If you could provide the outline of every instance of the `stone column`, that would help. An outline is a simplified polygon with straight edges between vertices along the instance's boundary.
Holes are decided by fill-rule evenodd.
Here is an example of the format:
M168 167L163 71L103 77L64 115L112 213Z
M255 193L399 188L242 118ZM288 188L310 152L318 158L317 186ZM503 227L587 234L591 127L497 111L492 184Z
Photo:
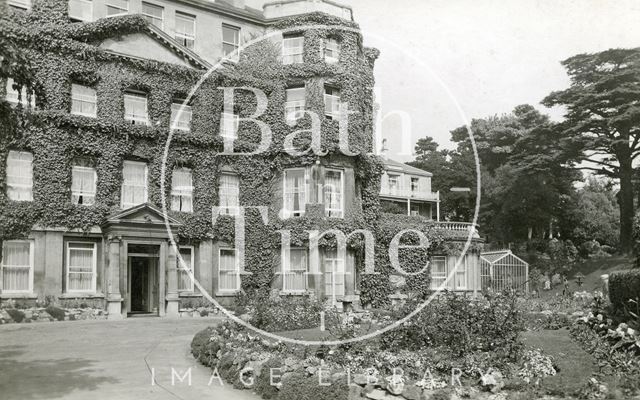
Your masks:
M121 294L120 283L120 238L109 237L107 241L108 261L106 274L107 280L107 305L108 319L113 320L118 320L123 318L122 311L122 303L123 299Z
M168 246L168 251L166 261L167 287L167 292L166 299L167 303L166 310L166 316L170 318L179 318L179 308L178 277L177 258L175 248L170 243Z

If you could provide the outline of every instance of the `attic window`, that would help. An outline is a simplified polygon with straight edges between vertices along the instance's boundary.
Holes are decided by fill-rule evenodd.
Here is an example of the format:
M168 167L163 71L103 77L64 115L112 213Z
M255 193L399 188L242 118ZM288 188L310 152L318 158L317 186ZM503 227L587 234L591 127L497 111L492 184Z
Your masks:
M193 50L194 48L196 33L196 17L191 15L178 12L176 12L175 21L175 39L181 44L187 48Z
M106 6L106 13L107 17L117 16L124 15L128 14L129 8L129 0L106 0L105 4Z

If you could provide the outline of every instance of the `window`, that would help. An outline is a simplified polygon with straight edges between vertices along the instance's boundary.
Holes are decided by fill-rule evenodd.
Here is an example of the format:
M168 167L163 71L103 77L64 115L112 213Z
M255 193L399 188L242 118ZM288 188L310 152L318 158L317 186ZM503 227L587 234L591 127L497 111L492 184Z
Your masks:
M323 41L324 56L325 62L330 63L336 63L339 61L340 53L340 44L338 40L334 38L328 38Z
M143 94L133 93L129 92L124 94L124 103L125 111L124 118L125 120L137 125L149 125L147 106L147 96Z
M239 116L236 114L222 112L222 116L221 121L220 133L222 137L235 139L238 137L239 121Z
M13 89L15 82L12 78L8 78L6 85L6 101L15 105L21 104L22 106L27 107L35 108L35 94L32 93L30 101L28 101L28 97L26 85L23 85L20 90Z
M302 87L290 88L286 89L286 93L285 116L288 121L296 121L304 116L304 112L306 104L306 90L304 86Z
M192 212L193 187L192 180L192 171L187 168L175 168L172 177L172 188L171 192L172 204L172 211Z
M71 187L72 201L73 204L86 205L93 205L95 202L96 190L97 174L95 168L89 167L88 166L74 165L72 168L72 183Z
M282 262L283 268L283 291L289 293L296 293L305 292L307 289L307 276L308 264L307 249L289 249L289 254L283 250L283 258Z
M388 175L388 186L391 194L397 194L400 188L399 187L399 175Z
M303 63L304 43L304 36L295 36L293 37L283 37L283 43L282 48L283 64Z
M459 265L457 265L455 277L455 286L456 290L467 290L467 280L468 276L467 271L468 271L467 262L467 258L465 255L462 260L459 260Z
M31 293L33 290L33 271L34 261L33 242L29 241L3 241L2 268L2 291L5 293Z
M144 162L124 161L123 168L123 177L122 190L121 207L124 209L132 207L147 202L147 166Z
M33 156L30 152L10 151L7 158L6 181L7 195L10 200L19 201L32 201L33 178L32 167Z
M224 173L220 176L219 189L219 205L225 215L237 215L239 204L239 180L237 175L233 174Z
M285 218L293 216L294 217L304 215L306 202L306 174L304 169L291 169L285 170L284 185L284 214Z
M95 89L85 86L77 84L72 84L71 93L71 97L72 101L71 106L71 113L73 114L96 118L97 114L97 101Z
M219 251L219 272L218 287L220 292L235 292L240 290L240 283L239 264L236 255L236 249L227 249L221 248Z
M30 10L32 5L30 0L10 0L6 3L12 7L25 10Z
M194 282L191 278L186 270L190 271L193 275L194 255L194 248L190 246L179 247L180 256L185 264L181 264L180 258L177 258L177 268L179 272L178 287L179 292L194 292Z
M66 268L67 276L67 292L95 292L96 288L96 262L97 258L96 251L96 244L84 242L69 242L67 245Z
M324 98L325 106L325 115L331 119L339 119L340 113L340 90L326 85L325 90Z
M124 15L128 14L129 4L129 0L106 0L105 4L106 4L106 17Z
M163 30L163 16L164 8L160 6L146 2L142 2L142 14L145 20L146 20L151 24Z
M190 131L191 127L192 113L192 109L190 105L184 105L184 100L175 100L171 106L171 128L184 131Z
M324 193L325 215L328 217L343 218L344 214L343 197L344 188L343 179L343 171L332 169L326 169L324 176Z
M68 11L69 17L73 20L85 22L91 22L93 19L93 4L92 0L69 0Z
M222 36L223 54L226 56L230 55L239 49L240 43L240 28L224 24L222 26ZM233 56L237 57L238 53Z
M339 257L337 249L325 250L324 267L324 272L325 294L330 297L337 296L345 296L345 268L344 257Z
M442 256L433 256L430 262L431 272L431 290L437 290L442 285L446 282L447 278L446 257ZM442 288L446 290L446 286Z
M419 190L419 178L411 177L411 191L414 192L418 192Z
M190 15L176 12L175 34L175 38L178 42L184 46L189 49L194 49L195 37L195 16Z

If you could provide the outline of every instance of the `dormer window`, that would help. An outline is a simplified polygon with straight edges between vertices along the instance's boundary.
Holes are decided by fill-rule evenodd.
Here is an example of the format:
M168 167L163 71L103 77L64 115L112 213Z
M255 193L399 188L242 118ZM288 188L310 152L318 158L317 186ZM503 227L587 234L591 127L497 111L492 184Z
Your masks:
M340 43L337 39L333 38L327 38L323 40L323 46L324 58L326 63L335 63L339 62L340 52Z
M147 98L146 94L134 92L128 92L124 94L124 106L125 110L124 115L124 120L136 125L150 125L148 117Z
M108 17L124 15L128 14L129 8L129 0L106 0L105 4L106 6L106 16Z
M304 45L304 36L286 36L283 38L282 49L283 64L303 63Z
M160 6L146 2L142 2L142 14L145 19L151 24L159 28L159 29L163 29L164 25L163 16L164 12L164 8Z

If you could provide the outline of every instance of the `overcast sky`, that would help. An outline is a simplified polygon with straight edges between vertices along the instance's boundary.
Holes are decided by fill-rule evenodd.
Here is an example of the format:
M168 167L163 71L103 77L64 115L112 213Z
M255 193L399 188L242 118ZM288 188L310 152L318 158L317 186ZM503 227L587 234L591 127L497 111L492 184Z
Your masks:
M352 6L355 18L363 30L366 45L380 48L381 55L376 65L376 82L382 91L381 102L383 111L403 110L409 113L412 121L410 147L420 138L429 135L444 147L451 147L449 131L465 123L465 119L479 118L511 111L516 105L530 103L544 110L539 103L550 91L566 88L569 82L560 61L579 53L600 51L617 47L640 47L640 0L348 0L333 0ZM391 157L404 161L413 159L410 155L402 155L399 118L390 119L383 125L383 136L389 139ZM546 110L556 119L561 118L562 110Z

